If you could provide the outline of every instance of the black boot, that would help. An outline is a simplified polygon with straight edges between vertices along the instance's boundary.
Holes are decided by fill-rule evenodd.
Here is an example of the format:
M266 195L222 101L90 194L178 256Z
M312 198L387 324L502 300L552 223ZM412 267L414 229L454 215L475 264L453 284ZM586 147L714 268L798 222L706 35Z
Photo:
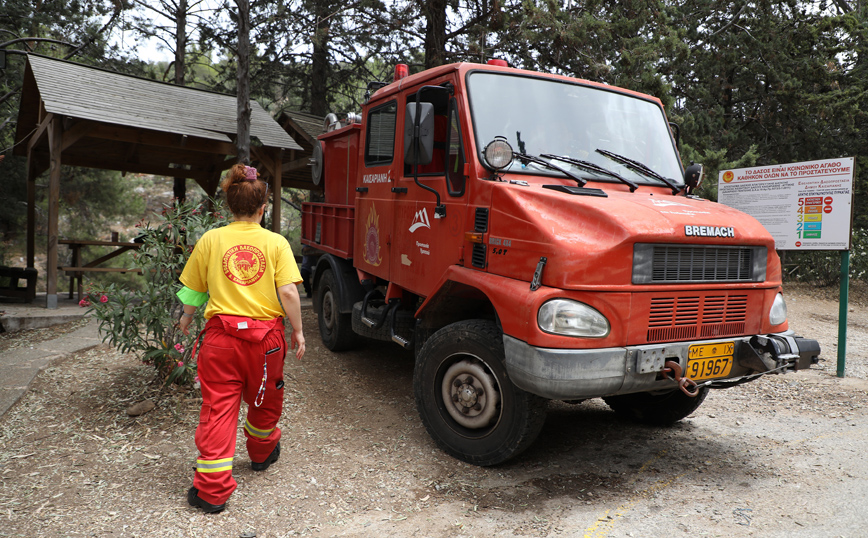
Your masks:
M280 454L280 443L278 442L275 447L271 453L264 462L259 463L251 462L251 466L252 470L257 471L263 471L267 469L271 464L276 462L279 458Z
M214 505L204 500L198 496L198 489L195 487L191 487L188 491L187 498L188 502L191 506L201 508L206 513L219 513L225 509L225 504Z

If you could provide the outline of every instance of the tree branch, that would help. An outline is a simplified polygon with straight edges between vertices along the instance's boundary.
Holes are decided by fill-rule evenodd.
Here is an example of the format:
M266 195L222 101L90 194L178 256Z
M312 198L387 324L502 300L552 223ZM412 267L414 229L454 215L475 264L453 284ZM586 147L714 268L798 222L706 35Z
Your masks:
M721 32L722 32L735 23L736 23L742 14L748 6L746 3L742 7L730 21L721 28L710 35L712 36L716 35Z
M4 48L10 45L21 42L48 42L73 47L75 46L75 44L64 41L48 38L43 38L27 37L25 38L20 38L5 42L0 44L0 48Z
M280 198L282 201L295 209L300 212L302 211L301 208L289 200L281 196Z
M92 36L80 46L68 54L62 59L67 60L77 54L87 46L93 43L99 35L113 24L120 14L123 6L120 0L114 0L115 10L111 18Z

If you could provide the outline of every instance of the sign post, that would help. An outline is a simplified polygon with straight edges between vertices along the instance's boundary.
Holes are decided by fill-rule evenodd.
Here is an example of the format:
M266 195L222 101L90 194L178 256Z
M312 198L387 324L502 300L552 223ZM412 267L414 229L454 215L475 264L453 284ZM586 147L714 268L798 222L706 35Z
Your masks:
M849 281L849 255L851 236L854 158L844 158L720 171L718 186L718 201L755 217L774 237L776 250L808 250L841 251L841 284L839 300L838 376L843 378L845 367L847 312Z

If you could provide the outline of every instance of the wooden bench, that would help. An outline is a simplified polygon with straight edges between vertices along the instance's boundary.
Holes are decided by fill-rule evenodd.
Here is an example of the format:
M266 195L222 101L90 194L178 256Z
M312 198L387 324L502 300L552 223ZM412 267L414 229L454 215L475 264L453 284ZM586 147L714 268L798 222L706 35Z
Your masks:
M137 249L141 247L139 243L115 241L85 240L63 239L57 243L68 245L72 252L72 265L58 268L70 277L69 295L71 299L75 290L80 301L83 293L83 273L88 272L110 273L109 272L142 274L139 268L125 268L99 267L99 265L127 251ZM114 247L112 251L105 255L88 263L82 263L81 250L82 246L93 246Z
M23 268L0 266L0 280L4 281L8 278L8 283L4 285L0 285L0 297L19 299L23 299L25 303L30 303L34 301L35 297L38 272L35 268ZM23 279L26 283L23 287L19 285L19 281Z

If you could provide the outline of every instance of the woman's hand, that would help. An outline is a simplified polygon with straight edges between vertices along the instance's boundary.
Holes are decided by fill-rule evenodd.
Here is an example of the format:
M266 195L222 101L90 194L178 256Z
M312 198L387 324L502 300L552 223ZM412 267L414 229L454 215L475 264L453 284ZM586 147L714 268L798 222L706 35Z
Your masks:
M296 359L301 360L301 359L305 353L305 339L303 334L300 329L298 330L293 330L290 337L291 343L291 348L295 350Z
M182 313L181 317L179 321L179 326L184 335L190 335L189 328L190 324L192 323L193 317L192 315L187 315L186 313Z

